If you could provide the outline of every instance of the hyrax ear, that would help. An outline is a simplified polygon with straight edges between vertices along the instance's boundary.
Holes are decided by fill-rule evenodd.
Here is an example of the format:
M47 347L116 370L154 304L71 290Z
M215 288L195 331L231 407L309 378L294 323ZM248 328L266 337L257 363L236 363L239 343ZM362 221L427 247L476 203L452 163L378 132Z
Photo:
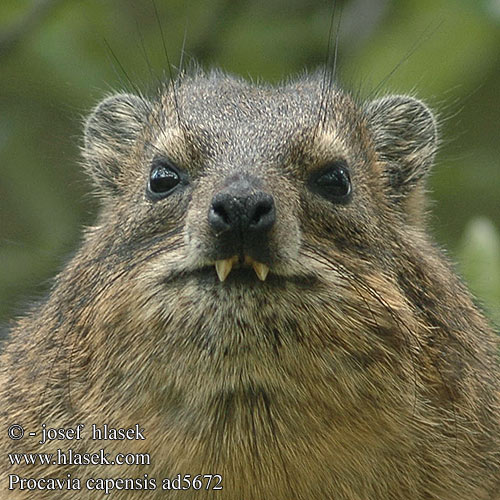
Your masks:
M406 96L389 96L370 102L365 108L368 124L374 138L375 146L384 169L390 198L405 212L409 221L420 218L421 214L416 212L422 212L423 197L426 177L431 167L437 147L437 124L434 116L427 106L417 99Z
M86 121L84 138L85 138L83 153L87 169L99 189L108 194L120 193L119 180L123 168L130 156L136 141L145 128L151 109L150 102L136 96L128 94L118 94L105 99L95 108Z

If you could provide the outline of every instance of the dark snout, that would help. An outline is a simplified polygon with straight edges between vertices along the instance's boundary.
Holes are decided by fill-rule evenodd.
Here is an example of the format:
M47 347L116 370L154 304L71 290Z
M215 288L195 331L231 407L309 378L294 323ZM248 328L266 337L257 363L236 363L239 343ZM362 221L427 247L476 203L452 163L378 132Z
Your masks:
M247 255L261 262L269 261L269 234L276 221L276 211L273 196L257 187L257 181L249 177L239 176L229 180L225 187L214 195L209 208L208 217L209 224L217 241L218 252L220 258L227 258L237 255L243 257Z

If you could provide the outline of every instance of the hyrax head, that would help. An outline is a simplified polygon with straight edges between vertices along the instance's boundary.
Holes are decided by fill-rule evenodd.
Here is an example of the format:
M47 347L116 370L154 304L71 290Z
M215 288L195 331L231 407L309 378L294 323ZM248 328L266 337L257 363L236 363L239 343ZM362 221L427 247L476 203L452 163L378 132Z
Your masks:
M105 201L100 223L114 233L118 239L157 260L157 270L165 280L195 277L212 280L215 287L244 282L253 287L314 276L320 278L322 268L312 255L320 247L339 263L376 254L394 237L395 229L418 225L423 208L420 200L424 181L436 148L436 122L427 107L415 98L395 95L359 105L337 88L328 85L321 72L276 87L251 83L216 72L183 76L153 100L122 93L105 99L92 113L86 124L84 155L88 169Z

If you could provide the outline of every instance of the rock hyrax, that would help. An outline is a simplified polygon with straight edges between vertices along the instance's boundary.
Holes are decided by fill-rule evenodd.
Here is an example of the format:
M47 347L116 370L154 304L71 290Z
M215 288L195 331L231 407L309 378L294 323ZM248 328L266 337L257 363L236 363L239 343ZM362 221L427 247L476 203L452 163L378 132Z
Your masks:
M213 498L233 500L481 500L500 498L499 364L497 338L445 258L426 233L424 187L437 145L436 122L430 110L416 98L397 95L363 103L327 82L322 71L276 86L255 84L218 72L193 71L164 87L155 99L121 93L104 99L92 112L85 125L84 163L101 197L101 210L95 225L86 229L80 249L59 274L47 299L13 326L1 360L2 486L5 491L9 473L24 478L81 478L80 492L15 489L1 498L95 498L99 493L83 487L88 478L133 478L111 492L111 498ZM53 452L70 448L75 452L150 453L151 465L9 465L7 452ZM178 475L221 474L223 490L161 491L162 479ZM146 439L91 441L91 425L143 429ZM84 423L84 438L39 444L41 426L68 430ZM6 428L14 424L22 425L26 434L22 440L6 439Z

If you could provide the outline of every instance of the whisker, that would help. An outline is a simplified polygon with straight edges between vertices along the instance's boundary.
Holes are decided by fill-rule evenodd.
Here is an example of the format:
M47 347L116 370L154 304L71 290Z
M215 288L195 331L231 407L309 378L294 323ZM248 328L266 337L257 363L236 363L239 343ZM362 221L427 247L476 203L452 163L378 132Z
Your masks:
M315 137L320 125L323 123L323 111L325 110L327 82L328 76L328 70L331 54L331 50L333 39L333 29L337 4L336 0L334 0L331 15L328 35L327 44L327 48L326 52L323 73L321 83L321 97L319 105L317 120L316 125L314 131L314 137Z
M104 38L104 42L113 59L119 67L120 70L125 77L127 81L137 96L142 96L142 93L135 83L131 79L123 66L113 50L107 40Z
M175 107L178 122L178 126L181 128L181 120L179 107L178 102L176 85L169 57L162 25L160 18L155 0L151 0L153 5L160 33L166 61L169 74L170 81L172 89Z
M326 124L327 115L326 108L331 98L331 93L334 86L335 79L337 67L338 57L339 40L340 30L342 18L342 8L340 8L339 13L338 20L335 37L334 48L333 60L332 67L329 73L329 77L327 89L327 94L326 99L324 103L325 107L325 111L323 115L322 127L325 128Z
M409 49L405 55L396 65L381 81L370 94L369 98L373 98L377 96L379 92L387 83L390 79L410 58L421 46L424 40L429 38L435 34L445 21L441 20L434 28L431 28L432 23L428 25L422 33Z
M162 83L158 74L155 72L146 48L143 35L138 22L136 22L136 28L138 33L140 46L146 62L151 78L157 80L159 87Z
M414 388L415 389L413 414L414 416L416 412L417 394L416 390L417 384L416 360L416 355L407 339L413 340L416 344L418 351L428 353L428 349L412 331L397 316L390 305L380 296L378 292L362 280L358 274L354 273L341 263L332 261L327 254L321 253L318 257L318 249L305 244L304 247L313 253L307 256L335 271L341 273L341 269L345 271L350 279L354 281L380 304L390 316L401 333L403 333L402 327L408 334L403 336L408 352L412 358L413 366ZM446 381L440 368L431 355L429 356L431 361L443 384L443 386L448 394L454 418L456 430L456 439L458 430L457 426L456 411L453 394Z
M185 51L187 36L187 18L186 21L184 29L183 39L182 43L180 56L178 74L182 75L184 71L184 63Z

